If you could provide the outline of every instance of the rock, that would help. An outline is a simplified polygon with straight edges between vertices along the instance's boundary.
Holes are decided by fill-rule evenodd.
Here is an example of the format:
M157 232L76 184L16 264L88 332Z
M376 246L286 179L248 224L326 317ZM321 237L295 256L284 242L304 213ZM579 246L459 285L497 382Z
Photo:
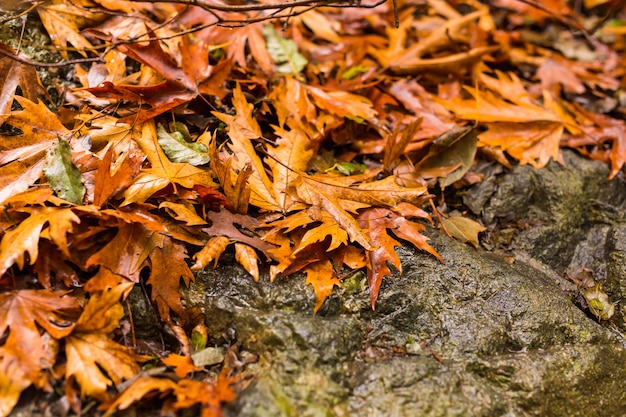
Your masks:
M250 367L256 381L227 408L226 416L558 416L625 415L626 407L622 385L626 378L626 352L621 334L575 303L576 286L562 276L566 268L593 268L614 302L626 295L623 276L626 271L626 228L620 225L626 193L618 180L608 181L606 166L566 152L566 168L554 163L540 171L518 166L500 180L491 200L484 204L486 224L524 221L527 225L512 238L512 253L491 253L461 244L431 229L426 234L447 263L443 264L428 254L408 248L398 248L404 272L384 279L375 312L370 307L364 276L360 272L347 279L317 313L313 315L314 293L299 274L268 284L266 275L256 284L241 268L231 265L200 272L186 299L188 304L203 306L210 333L216 336L234 329L242 348L261 356L258 363ZM616 324L623 329L622 302L616 308ZM517 258L513 265L503 260L505 254Z

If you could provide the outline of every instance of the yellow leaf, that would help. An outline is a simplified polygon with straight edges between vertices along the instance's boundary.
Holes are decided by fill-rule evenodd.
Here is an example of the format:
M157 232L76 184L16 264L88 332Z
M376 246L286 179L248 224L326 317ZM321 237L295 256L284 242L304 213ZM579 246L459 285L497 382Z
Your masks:
M179 203L174 203L165 201L160 204L158 208L165 208L172 212L175 219L184 222L187 226L206 225L207 223L204 219L196 214L195 210L183 204Z
M108 400L107 387L112 384L120 384L123 380L132 378L140 371L137 362L137 356L127 348L115 342L102 333L77 333L65 338L67 363L66 368L66 378L74 377L81 388L82 397L88 395L101 401Z
M273 177L273 185L278 203L283 210L294 209L296 203L290 195L290 191L293 191L299 175L307 170L309 162L313 154L308 137L303 133L297 130L286 131L279 128L275 128L276 134L280 136L275 147L268 147L267 153L271 157L266 160L272 171Z
M442 218L442 221L446 229L452 236L465 243L471 243L474 247L478 248L478 233L486 230L486 228L479 223L471 219L464 217L460 214L456 214L446 218Z
M95 49L80 32L83 27L88 23L95 23L99 16L89 11L86 4L83 6L80 1L76 3L64 0L52 0L37 7L37 11L52 41L59 49L60 54L66 59L68 59L67 46L68 43L72 44L80 54L86 57L87 53L86 51Z
M39 241L44 225L48 222L51 240L65 253L69 254L67 246L66 234L72 231L72 224L81 222L78 217L70 208L46 207L35 207L23 210L32 213L15 228L5 233L0 244L0 275L7 271L14 263L23 270L25 260L24 255L28 252L30 265L33 265L37 259L39 250Z
M303 181L301 181L298 187L298 195L306 202L314 208L321 207L331 216L340 227L346 231L352 241L358 242L367 250L373 250L374 248L368 235L360 227L354 217L343 209L340 204L334 196L327 194L318 187L318 183L308 180L303 177Z
M333 91L325 91L320 88L311 86L305 86L308 92L317 106L322 109L333 115L350 118L360 121L375 120L377 113L371 101L365 97L344 91L337 90Z
M123 308L119 302L120 298L132 288L133 283L126 283L109 290L92 295L71 334L65 338L67 363L66 368L66 379L74 378L80 387L82 396L89 395L101 401L108 400L107 387L112 384L118 385L125 379L130 379L140 371L137 362L144 359L125 347L111 340L108 336L118 325L124 314Z

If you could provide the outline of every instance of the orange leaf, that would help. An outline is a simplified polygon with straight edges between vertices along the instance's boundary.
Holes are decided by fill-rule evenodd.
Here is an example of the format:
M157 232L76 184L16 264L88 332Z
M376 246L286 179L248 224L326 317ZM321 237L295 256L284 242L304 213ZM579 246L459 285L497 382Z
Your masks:
M8 328L8 337L1 348L0 355L17 363L25 379L41 388L46 386L47 377L42 370L50 370L55 361L56 353L51 350L51 343L47 342L40 329L45 330L49 336L58 339L65 337L72 331L79 309L75 299L67 296L67 291L33 290L21 290L0 294L0 334L5 335ZM19 375L9 375L7 379L12 380Z
M332 294L332 290L334 286L341 286L340 280L338 279L330 261L328 259L310 264L303 268L303 272L307 274L306 283L312 285L316 295L316 304L313 312L317 312L327 298Z
M18 87L21 91L21 95L32 101L36 101L39 95L46 97L51 101L46 89L43 86L36 71L35 67L24 64L8 56L4 56L0 58L0 115L10 112L13 101L13 97ZM24 58L24 54L15 52L14 50L3 43L0 43L0 49L13 55ZM0 125L2 122L2 117L0 116Z
M149 230L141 224L137 223L129 223L120 222L118 232L114 238L104 247L99 251L91 256L86 262L85 266L88 267L98 265L108 268L115 273L124 277L134 282L138 282L139 278L139 274L149 255L158 243L158 234Z
M266 172L265 167L254 146L252 141L262 137L262 133L258 123L252 114L254 106L248 103L238 83L233 93L233 105L237 112L235 116L223 113L214 112L214 115L228 125L228 134L230 138L229 149L237 157L233 159L232 166L235 170L243 170L246 165L250 164L253 169L248 181L251 190L250 203L261 208L274 211L282 209L276 199L273 183Z
M100 409L106 409L104 417L111 416L117 410L121 411L149 396L150 393L162 393L172 391L177 387L176 383L170 379L164 378L146 377L142 377L135 380L118 395L113 401L103 404Z
M216 264L224 250L231 242L229 238L224 236L216 236L211 238L201 250L193 256L195 263L191 268L193 270L200 270L206 267L212 261Z
M19 211L27 211L32 214L20 223L17 227L5 233L0 244L0 275L7 271L15 263L22 270L25 260L25 254L28 253L30 264L34 264L38 256L39 239L45 224L49 224L48 230L51 240L69 257L66 234L72 231L73 224L81 221L71 208L42 207L27 208Z
M195 365L191 357L192 356L184 356L171 353L167 357L162 360L164 364L174 369L176 374L178 378L184 378L190 373L196 371L200 371L204 369L204 367L198 366Z
M180 285L181 277L186 286L195 279L186 262L187 257L185 247L180 243L176 242L164 235L160 235L161 239L161 243L153 249L150 255L150 276L146 284L151 286L151 297L156 303L161 319L167 321L170 317L169 311L172 310L180 317L184 319L186 317L185 310L181 302Z
M214 186L212 175L208 169L201 168L185 163L174 163L170 161L157 143L157 136L154 121L149 121L142 124L142 135L135 138L151 163L151 167L142 171L124 193L125 199L123 206L135 202L143 202L156 192L164 188L171 183L177 184L190 189L197 185L208 187Z
M65 339L66 343L65 349L67 358L66 375L68 379L75 378L80 387L82 396L89 395L102 401L108 399L107 388L112 383L116 385L136 375L139 370L137 362L143 359L125 347L116 343L108 337L108 333L112 332L118 325L124 314L123 308L119 301L123 294L128 293L132 287L133 283L125 283L106 291L92 295L71 334Z

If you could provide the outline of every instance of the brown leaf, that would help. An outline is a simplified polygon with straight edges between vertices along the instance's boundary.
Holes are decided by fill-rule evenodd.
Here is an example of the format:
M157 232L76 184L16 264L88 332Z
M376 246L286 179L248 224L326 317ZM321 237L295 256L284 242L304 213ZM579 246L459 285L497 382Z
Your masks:
M459 214L453 214L447 218L443 217L441 219L445 228L452 236L465 243L471 243L474 247L478 248L478 233L486 230L486 228L479 223L471 219L464 217Z
M378 208L372 208L364 211L358 218L359 222L363 228L368 230L373 243L377 245L376 249L366 252L368 279L371 307L375 307L376 302L383 277L392 274L386 262L392 264L401 274L402 268L400 260L394 248L402 245L388 234L387 229L391 229L395 235L412 243L419 249L426 251L441 260L440 256L427 242L428 238L420 233L426 229L423 225L409 221L388 209Z
M103 401L108 399L107 387L112 384L118 385L125 379L130 379L140 371L137 362L144 359L123 346L116 343L106 335L116 328L124 314L124 310L119 301L123 294L128 293L132 287L132 283L125 283L101 293L92 295L72 332L65 340L66 344L65 349L67 359L66 372L66 378L70 380L74 379L79 384L82 396L88 395Z
M10 113L13 102L13 97L19 87L21 91L21 95L31 101L36 102L40 96L44 97L51 101L47 91L43 86L34 67L20 62L7 56L3 56L0 60L0 114L1 115ZM16 55L21 58L25 58L25 55L21 53L18 54L4 43L0 42L0 49L12 55ZM3 118L0 116L0 124Z
M170 310L174 311L181 319L186 320L186 311L181 302L182 296L180 292L181 282L181 277L185 286L194 280L194 276L186 262L187 257L185 247L180 243L173 241L167 236L161 235L161 243L153 249L149 256L150 270L150 276L146 283L151 286L151 299L156 303L159 313L160 318L165 321L170 321Z
M103 404L100 408L106 410L103 416L107 417L113 415L117 411L125 410L133 404L138 402L145 398L149 397L149 393L164 393L172 391L176 388L177 384L170 379L145 376L136 379L127 387L112 401Z
M261 251L267 255L269 250L274 247L263 240L252 231L258 226L258 221L251 216L232 213L227 210L221 210L217 212L208 212L207 217L212 223L211 227L201 230L210 236L226 236L231 240L246 244L256 249ZM237 226L247 230L249 234L243 234Z

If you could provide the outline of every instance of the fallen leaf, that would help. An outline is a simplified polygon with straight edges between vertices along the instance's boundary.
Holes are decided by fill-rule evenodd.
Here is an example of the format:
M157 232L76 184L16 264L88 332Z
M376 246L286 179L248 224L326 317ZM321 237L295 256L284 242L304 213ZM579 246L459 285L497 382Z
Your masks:
M486 228L474 220L462 216L462 215L453 213L448 217L442 217L441 220L447 231L454 237L464 243L471 243L476 248L478 248L478 234L486 230Z
M310 264L303 268L303 272L307 275L306 284L312 285L316 295L316 302L314 310L315 314L317 312L327 298L332 294L332 290L334 286L341 286L340 281L334 271L330 261L326 260Z

